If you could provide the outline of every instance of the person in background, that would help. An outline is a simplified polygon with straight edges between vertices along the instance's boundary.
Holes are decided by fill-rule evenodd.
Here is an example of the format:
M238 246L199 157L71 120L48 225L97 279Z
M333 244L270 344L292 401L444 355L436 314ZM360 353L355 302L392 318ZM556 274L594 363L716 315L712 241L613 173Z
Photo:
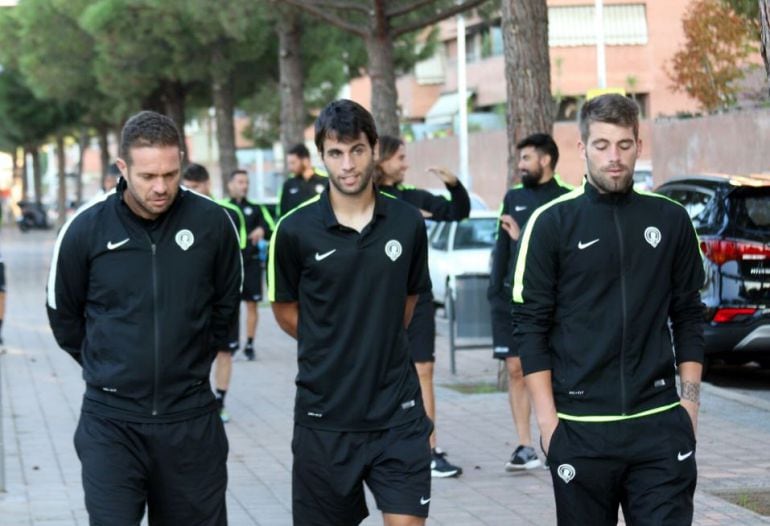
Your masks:
M327 177L317 173L312 165L309 149L301 143L292 147L287 154L287 166L291 176L284 182L279 196L278 217L287 213L303 202L323 192L328 182Z

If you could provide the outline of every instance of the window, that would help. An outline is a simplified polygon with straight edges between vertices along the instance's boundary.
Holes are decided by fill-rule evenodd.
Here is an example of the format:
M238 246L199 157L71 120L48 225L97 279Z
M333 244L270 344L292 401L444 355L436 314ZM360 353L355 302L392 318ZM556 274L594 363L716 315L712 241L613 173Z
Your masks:
M554 6L549 8L549 43L550 47L592 46L596 44L596 34L594 24L595 9L593 5L583 5L581 6ZM648 43L648 36L645 4L623 4L621 5L605 5L603 11L604 32L606 45L643 45Z
M455 232L454 245L454 250L491 248L494 246L497 220L493 218L479 218L475 219L468 219L459 223Z
M448 248L448 240L450 228L449 227L449 223L442 223L437 226L435 230L430 244L433 249L438 250L446 251Z
M714 196L713 192L708 191L704 189L691 187L674 187L662 189L660 193L680 203L687 211L693 223L693 226L697 229L707 226L713 218L711 217L718 207L709 206Z

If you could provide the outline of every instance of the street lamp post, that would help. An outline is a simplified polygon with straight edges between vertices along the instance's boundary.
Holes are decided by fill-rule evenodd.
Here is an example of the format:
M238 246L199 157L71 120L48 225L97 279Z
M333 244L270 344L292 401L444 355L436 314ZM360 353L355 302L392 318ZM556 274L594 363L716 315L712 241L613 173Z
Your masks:
M596 39L597 69L598 86L601 90L607 87L606 72L605 47L603 12L603 0L595 0L595 15L594 19Z
M469 171L468 144L467 85L466 60L466 30L464 16L460 13L457 17L457 62L458 86L457 90L458 98L459 128L458 138L459 140L459 179L470 192L472 183Z

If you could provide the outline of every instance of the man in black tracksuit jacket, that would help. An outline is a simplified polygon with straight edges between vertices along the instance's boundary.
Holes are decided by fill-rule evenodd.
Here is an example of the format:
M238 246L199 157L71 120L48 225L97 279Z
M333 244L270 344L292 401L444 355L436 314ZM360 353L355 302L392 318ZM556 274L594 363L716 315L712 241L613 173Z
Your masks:
M633 167L641 145L638 136L638 106L621 95L604 95L588 101L581 110L581 151L587 163L587 179L583 186L538 209L529 220L519 245L513 288L515 335L553 478L559 525L617 524L618 505L622 505L627 524L676 525L692 523L693 497L696 482L695 439L703 348L703 312L699 291L705 281L698 241L687 212L679 205L658 195L633 191ZM677 393L675 377L678 368L682 394Z
M531 408L522 371L519 353L513 341L513 332L511 296L511 285L516 249L521 231L534 211L542 205L570 191L572 187L562 183L555 171L559 156L559 149L549 134L537 133L524 138L516 146L519 155L518 168L522 183L517 185L506 193L501 209L495 244L492 254L492 265L488 293L491 309L493 344L493 357L504 360L508 374L509 403L518 437L518 445L505 466L506 471L517 471L537 468L542 464L532 444L530 428Z
M92 525L139 525L147 505L150 525L227 524L225 504L227 441L209 382L210 367L218 349L227 348L228 326L238 306L242 274L237 232L225 210L214 202L179 187L181 164L179 135L172 120L153 112L141 112L127 121L122 134L118 164L123 174L117 189L86 205L62 228L55 247L48 284L47 305L50 324L58 344L82 366L86 389L74 444L81 462L86 505Z

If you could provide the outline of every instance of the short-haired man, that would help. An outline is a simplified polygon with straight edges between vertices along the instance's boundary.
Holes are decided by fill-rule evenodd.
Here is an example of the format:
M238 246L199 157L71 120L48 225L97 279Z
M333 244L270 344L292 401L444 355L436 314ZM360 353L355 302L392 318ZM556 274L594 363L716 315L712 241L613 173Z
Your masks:
M223 422L227 423L230 418L225 406L226 395L231 381L232 373L232 357L239 347L239 314L237 310L232 321L228 346L223 349L217 349L217 354L214 365L215 395L219 404L219 413ZM204 196L211 198L210 183L210 175L205 167L196 163L190 163L183 169L182 182L185 187ZM215 200L219 205L224 207L237 229L239 237L239 245L242 250L246 248L246 226L245 219L239 207L225 199Z
M324 107L316 122L316 143L329 174L329 189L283 217L271 243L268 284L275 317L282 329L298 340L298 368L293 445L293 514L295 523L336 526L358 524L368 515L362 483L368 484L388 526L421 526L428 514L431 481L429 436L432 426L423 407L418 378L409 354L406 331L419 294L429 291L426 230L420 213L412 205L377 192L372 180L377 133L371 114L352 100L338 100Z
M516 249L521 230L536 208L573 189L560 181L555 172L559 156L558 146L550 135L538 132L525 138L516 145L519 153L518 168L521 182L506 193L502 203L495 246L493 250L492 266L488 295L491 305L494 357L505 361L508 377L508 398L518 439L518 445L505 466L506 471L516 471L532 469L540 466L541 462L532 444L530 425L531 407L525 384L518 350L513 342L511 286Z
M139 524L147 507L150 525L204 524L226 526L227 440L208 379L216 349L227 346L229 324L237 308L241 281L238 239L232 221L220 206L181 187L181 140L173 120L148 110L130 117L122 131L117 163L123 175L116 189L82 209L62 228L55 246L47 290L47 307L50 324L58 344L82 366L86 389L74 443L81 462L86 505L92 524Z
M237 169L230 174L227 187L230 198L229 202L240 209L246 221L247 241L246 246L242 251L244 271L244 278L241 298L246 306L246 333L247 339L244 349L244 354L248 360L253 361L256 357L254 346L254 340L258 323L258 310L257 305L262 299L262 263L260 246L262 241L268 239L274 227L273 222L263 205L252 202L247 198L249 185L248 171Z
M586 162L586 180L581 187L536 210L523 232L518 251L513 288L515 335L552 476L559 524L616 525L620 505L628 524L691 524L693 514L693 496L696 484L695 437L704 346L700 290L705 280L697 237L687 212L679 205L658 195L633 191L633 169L642 146L639 136L638 105L622 95L603 95L586 102L580 112L580 152ZM676 369L681 380L681 394L677 394Z
M289 212L303 202L323 192L327 184L327 178L316 172L312 164L309 150L305 145L300 143L292 147L286 154L287 166L290 175L284 183L280 192L277 213L279 217Z

